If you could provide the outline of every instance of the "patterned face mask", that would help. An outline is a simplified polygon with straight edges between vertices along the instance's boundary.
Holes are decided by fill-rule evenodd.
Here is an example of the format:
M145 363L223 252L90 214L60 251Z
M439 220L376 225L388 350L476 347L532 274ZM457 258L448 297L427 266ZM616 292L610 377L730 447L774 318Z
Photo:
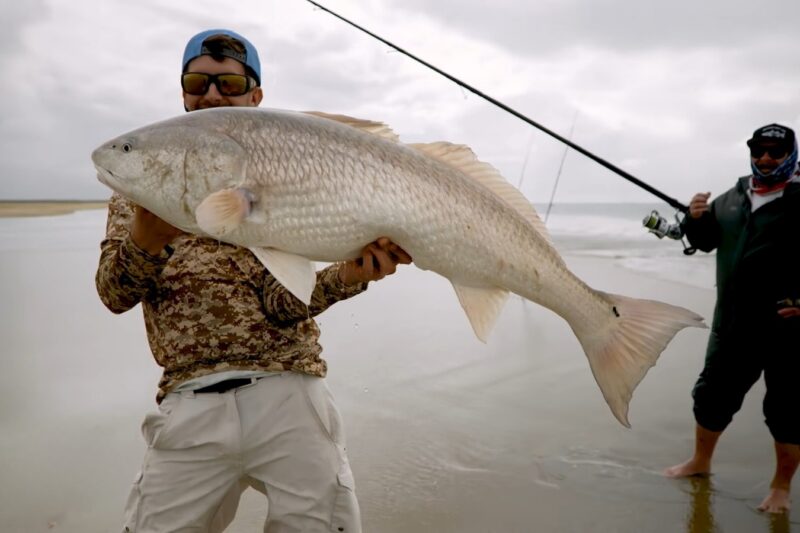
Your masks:
M798 160L798 147L795 140L793 149L790 155L776 168L767 174L762 173L751 159L751 169L753 173L754 181L765 186L773 186L779 183L787 181L792 177L796 169Z

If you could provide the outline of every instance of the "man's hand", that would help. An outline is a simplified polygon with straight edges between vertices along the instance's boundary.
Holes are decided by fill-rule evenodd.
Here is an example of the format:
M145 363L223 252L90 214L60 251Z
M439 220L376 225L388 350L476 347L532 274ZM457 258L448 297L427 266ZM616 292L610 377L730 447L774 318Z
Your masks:
M708 200L710 196L710 192L705 193L698 193L694 195L689 204L689 216L696 219L701 217L704 213L709 211L709 207Z
M134 243L149 254L153 256L158 256L167 244L171 243L177 237L185 233L181 230L171 225L144 208L138 205L135 207L133 224L131 232L131 237Z
M398 264L409 264L413 261L408 253L385 237L382 237L365 247L360 258L342 263L338 272L339 278L345 285L354 285L359 283L379 280L394 273Z

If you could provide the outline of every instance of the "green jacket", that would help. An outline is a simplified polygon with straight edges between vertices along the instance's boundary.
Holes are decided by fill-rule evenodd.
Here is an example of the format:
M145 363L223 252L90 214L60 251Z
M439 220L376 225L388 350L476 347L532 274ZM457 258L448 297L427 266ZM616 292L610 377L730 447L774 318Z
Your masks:
M749 176L738 179L736 185L713 201L708 212L698 219L686 218L684 228L687 237L692 245L705 252L717 250L716 268L717 298L712 330L719 334L738 331L745 335L756 326L762 327L777 323L778 300L800 298L800 183L789 183L782 196L751 212L751 205L747 192Z

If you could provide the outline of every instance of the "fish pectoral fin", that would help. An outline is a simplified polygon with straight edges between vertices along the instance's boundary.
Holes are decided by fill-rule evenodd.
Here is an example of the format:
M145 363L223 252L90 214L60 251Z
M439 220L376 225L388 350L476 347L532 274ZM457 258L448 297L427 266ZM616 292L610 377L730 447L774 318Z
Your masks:
M209 235L215 237L223 237L239 226L250 213L253 200L253 196L250 191L240 188L220 190L209 195L200 203L195 211L195 218L200 229Z
M316 273L314 263L305 257L271 248L254 247L249 249L278 281L283 286L306 305L310 304L312 294L316 284Z
M482 342L486 341L509 295L507 290L496 288L480 288L470 287L452 283L460 303L465 312L476 335Z

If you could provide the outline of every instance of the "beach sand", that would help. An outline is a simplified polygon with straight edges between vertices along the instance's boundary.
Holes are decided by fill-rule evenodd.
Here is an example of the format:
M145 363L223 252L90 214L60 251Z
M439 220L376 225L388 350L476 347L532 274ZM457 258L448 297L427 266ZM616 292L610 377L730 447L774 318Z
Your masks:
M487 345L475 339L447 280L409 266L354 299L339 303L319 317L329 372L328 382L343 415L365 532L638 532L789 532L798 515L771 518L754 510L767 490L773 467L772 444L760 412L764 385L757 383L718 447L714 476L709 480L667 480L659 470L686 458L691 451L693 424L690 391L702 363L708 330L692 329L680 332L635 392L629 413L633 429L622 428L607 408L576 339L565 322L548 310L512 295ZM70 246L28 247L0 242L2 371L0 375L0 532L119 532L125 500L145 449L138 429L145 413L152 409L159 372L148 351L140 308L118 316L107 311L96 297L93 281L103 227L101 223ZM572 271L595 288L642 298L658 299L690 308L711 320L714 291L666 281L621 268L614 258L564 256ZM246 491L230 533L261 531L267 507L259 492ZM58 224L53 224L51 242L59 242ZM15 225L14 235L28 227Z

